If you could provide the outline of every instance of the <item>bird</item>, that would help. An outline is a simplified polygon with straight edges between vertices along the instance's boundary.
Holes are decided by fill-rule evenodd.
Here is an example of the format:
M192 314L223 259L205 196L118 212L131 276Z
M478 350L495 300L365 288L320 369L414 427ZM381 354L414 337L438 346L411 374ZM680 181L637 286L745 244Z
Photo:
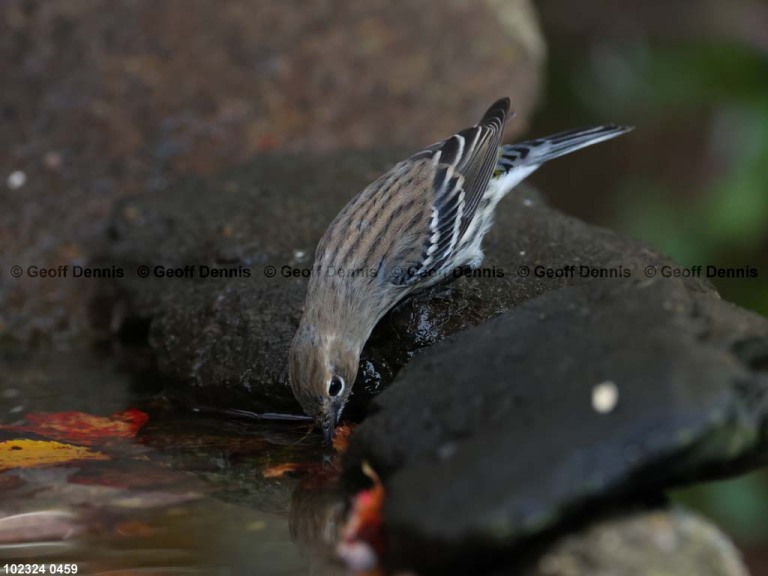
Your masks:
M490 106L478 123L421 150L397 164L358 193L333 219L317 246L299 326L292 341L288 357L288 378L293 394L307 415L312 417L329 445L358 373L361 352L375 325L387 312L407 298L456 277L456 269L476 269L483 261L482 240L493 224L493 214L499 201L545 162L628 132L633 127L608 125L572 130L516 144L501 145L504 127L510 114L510 100L503 97Z

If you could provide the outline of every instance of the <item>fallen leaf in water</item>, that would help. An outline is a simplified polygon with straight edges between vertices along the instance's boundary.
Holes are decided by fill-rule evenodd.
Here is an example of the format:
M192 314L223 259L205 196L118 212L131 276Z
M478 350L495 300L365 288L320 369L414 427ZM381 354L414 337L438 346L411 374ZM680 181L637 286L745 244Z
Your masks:
M349 438L353 429L349 424L343 423L336 428L332 442L334 450L339 453L343 453L347 450L349 442Z
M68 442L73 442L84 445L104 444L112 440L133 438L148 419L148 415L139 410L132 409L116 413L109 417L97 416L75 411L51 413L30 413L25 416L28 424L13 426L0 426L0 429L16 432L27 432L53 439Z
M67 481L72 484L103 486L130 490L145 489L155 490L160 489L182 490L191 489L198 490L207 485L194 476L154 463L134 459L128 460L119 459L106 466L90 466L77 471L69 477ZM122 459L125 455L120 455Z
M52 441L43 441L22 439L0 442L0 471L17 468L21 468L64 463L76 460L106 460L110 458L106 455L83 447Z
M263 531L266 527L266 522L262 520L259 520L248 523L245 527L245 532Z
M114 529L117 534L121 536L136 537L146 537L155 536L158 532L158 528L147 523L137 520L127 520L116 525Z
M265 468L262 472L263 478L279 478L291 473L300 472L306 472L313 471L317 468L314 464L298 463L284 463Z
M352 508L342 532L342 537L337 549L338 554L351 570L358 572L363 571L368 572L376 569L378 558L384 549L384 537L382 519L382 509L384 498L384 488L378 476L366 461L363 465L363 472L372 480L373 484L371 488L359 492L353 499Z

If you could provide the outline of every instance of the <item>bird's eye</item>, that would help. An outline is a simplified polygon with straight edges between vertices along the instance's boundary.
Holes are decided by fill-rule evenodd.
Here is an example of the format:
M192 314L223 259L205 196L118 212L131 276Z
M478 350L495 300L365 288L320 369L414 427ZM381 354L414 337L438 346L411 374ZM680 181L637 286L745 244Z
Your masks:
M344 379L337 375L334 375L331 379L328 386L328 392L330 396L334 397L339 395L343 391L344 387Z

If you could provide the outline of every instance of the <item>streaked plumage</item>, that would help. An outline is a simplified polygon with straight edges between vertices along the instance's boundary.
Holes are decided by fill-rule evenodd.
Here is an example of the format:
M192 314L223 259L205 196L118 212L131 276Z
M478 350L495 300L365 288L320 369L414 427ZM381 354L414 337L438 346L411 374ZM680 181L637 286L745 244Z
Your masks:
M332 222L318 245L302 318L289 357L289 378L295 395L307 413L316 418L328 438L349 395L357 372L360 352L375 324L387 311L410 294L451 278L456 267L479 267L483 258L481 241L491 226L496 205L506 194L544 162L592 144L618 136L630 128L607 126L571 131L519 144L499 146L510 103L505 98L494 103L478 124L430 146L396 165L353 198Z

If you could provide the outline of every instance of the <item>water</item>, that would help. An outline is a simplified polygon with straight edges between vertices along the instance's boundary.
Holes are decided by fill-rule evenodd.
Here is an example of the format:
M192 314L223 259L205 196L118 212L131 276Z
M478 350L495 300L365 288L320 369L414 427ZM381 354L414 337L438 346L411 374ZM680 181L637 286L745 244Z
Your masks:
M319 434L310 433L308 422L266 422L216 417L179 410L144 386L114 363L86 350L29 354L2 349L3 370L0 383L0 442L23 439L47 440L44 436L7 429L24 422L25 413L75 410L104 416L127 409L141 409L150 417L135 438L104 441L88 448L108 456L107 460L81 461L3 470L0 458L0 570L7 563L56 565L77 564L78 574L182 574L241 575L346 574L332 554L347 502L338 487L338 457L324 450ZM284 463L293 465L293 472L279 474Z

